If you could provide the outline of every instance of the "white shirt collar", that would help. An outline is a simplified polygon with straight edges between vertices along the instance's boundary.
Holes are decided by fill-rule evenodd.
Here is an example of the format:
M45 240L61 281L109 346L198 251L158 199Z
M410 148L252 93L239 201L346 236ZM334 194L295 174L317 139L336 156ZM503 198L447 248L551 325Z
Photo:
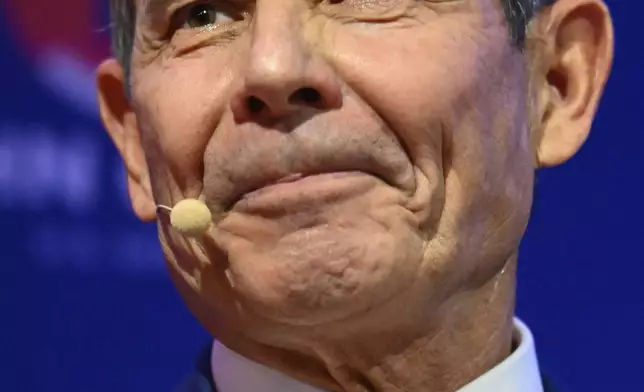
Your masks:
M250 391L265 392L323 392L323 391L293 379L279 372L249 360L230 350L216 340L212 351L211 362L212 372L219 392L246 392ZM482 376L457 391L463 392L544 392L538 366L533 336L527 326L515 317L515 333L518 345L510 356Z

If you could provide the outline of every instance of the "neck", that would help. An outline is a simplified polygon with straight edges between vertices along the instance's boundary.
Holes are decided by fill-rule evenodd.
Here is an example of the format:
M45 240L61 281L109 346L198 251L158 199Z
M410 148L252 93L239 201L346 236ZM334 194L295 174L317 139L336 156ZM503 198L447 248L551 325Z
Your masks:
M419 313L420 308L400 309L397 313L383 312L389 319L369 320L369 325L356 325L351 328L344 326L336 331L327 326L323 332L309 331L307 339L286 349L278 349L242 344L226 344L243 355L312 385L331 391L362 392L370 391L387 392L411 391L440 392L454 391L479 377L507 357L511 351L513 322L516 256L508 261L505 269L481 286L463 290L438 306L430 308L438 310L429 314ZM410 323L401 330L400 322L391 323L391 314L401 319L409 319ZM410 293L410 298L418 298L417 293Z

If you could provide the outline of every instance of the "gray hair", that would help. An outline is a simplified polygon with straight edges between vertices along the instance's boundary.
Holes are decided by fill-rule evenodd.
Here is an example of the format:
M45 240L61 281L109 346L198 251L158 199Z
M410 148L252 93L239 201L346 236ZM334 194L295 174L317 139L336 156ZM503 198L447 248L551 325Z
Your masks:
M109 0L111 19L112 53L125 69L127 79L129 79L129 73L135 33L135 24L136 12L133 0ZM550 5L557 0L500 0L504 10L508 25L510 37L514 43L519 49L523 49L526 36L526 30L529 22L536 13L543 7Z

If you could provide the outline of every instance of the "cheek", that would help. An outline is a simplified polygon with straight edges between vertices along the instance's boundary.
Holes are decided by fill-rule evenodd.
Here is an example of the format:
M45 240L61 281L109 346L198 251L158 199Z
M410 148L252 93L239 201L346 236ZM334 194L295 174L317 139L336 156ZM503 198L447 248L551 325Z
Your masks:
M162 198L176 199L186 197L197 197L202 190L204 151L226 107L232 86L233 77L230 71L229 60L220 56L205 55L196 57L165 59L157 63L148 65L145 70L140 72L133 87L133 96L137 109L137 118L138 124L147 142L156 144L146 149L156 151L151 167L162 166L166 172L152 180L157 182L156 188L164 188Z
M337 67L355 91L388 122L405 145L414 164L432 181L444 183L444 197L440 212L431 213L441 215L436 235L430 240L429 253L437 256L429 263L434 267L449 263L464 274L469 269L450 262L457 258L464 260L480 260L487 257L500 258L515 250L526 223L530 207L533 173L527 141L525 79L521 56L507 42L507 31L501 23L493 23L483 28L476 39L467 31L456 28L424 32L394 31L385 37L353 36L341 42L347 47L336 47L337 52L342 54Z
M430 24L409 28L394 29L381 34L345 34L342 40L336 40L336 68L353 91L390 126L397 135L413 163L429 185L431 192L419 190L410 204L410 209L417 212L423 228L432 231L440 217L445 197L444 181L445 173L451 169L451 153L448 147L454 131L451 123L462 116L464 111L472 109L467 101L471 92L481 80L487 77L480 69L485 56L481 48L482 44L471 39L472 27L464 28L464 24L438 23L434 26ZM469 141L474 144L479 135L475 133L467 136Z

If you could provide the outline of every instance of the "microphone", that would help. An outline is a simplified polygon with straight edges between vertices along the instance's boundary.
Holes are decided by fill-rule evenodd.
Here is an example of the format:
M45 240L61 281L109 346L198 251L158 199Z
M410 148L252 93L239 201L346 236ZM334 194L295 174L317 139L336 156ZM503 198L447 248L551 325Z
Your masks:
M211 212L204 202L195 199L188 198L178 202L173 208L159 204L157 208L170 212L170 222L172 226L182 234L189 237L199 237L206 233L212 224L212 216Z

